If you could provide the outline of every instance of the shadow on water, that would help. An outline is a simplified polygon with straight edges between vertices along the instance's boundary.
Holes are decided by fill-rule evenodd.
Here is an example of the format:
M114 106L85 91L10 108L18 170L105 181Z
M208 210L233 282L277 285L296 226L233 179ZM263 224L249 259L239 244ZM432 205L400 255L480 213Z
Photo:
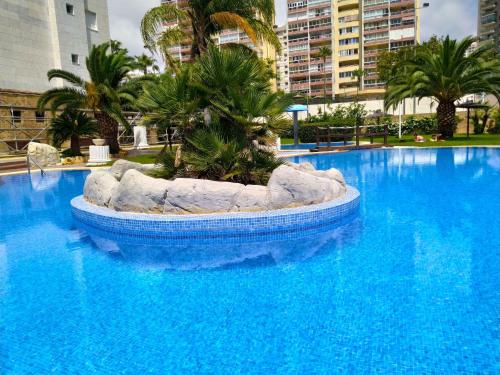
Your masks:
M76 223L77 227L82 233L82 240L88 242L95 248L107 254L114 259L126 262L140 267L157 269L186 271L190 270L213 269L253 268L292 264L305 261L324 252L342 247L346 242L352 241L359 237L362 230L362 222L357 213L341 220L319 228L308 230L291 232L277 236L247 237L186 240L171 240L156 238L146 238L118 235L90 228L80 223Z

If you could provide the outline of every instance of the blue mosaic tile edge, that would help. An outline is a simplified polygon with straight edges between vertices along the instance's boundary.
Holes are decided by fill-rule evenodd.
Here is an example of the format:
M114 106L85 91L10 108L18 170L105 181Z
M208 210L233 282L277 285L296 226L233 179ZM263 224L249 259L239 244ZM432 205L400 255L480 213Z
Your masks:
M304 230L312 228L316 228L336 222L356 212L359 206L360 192L356 189L349 186L346 195L338 199L328 202L295 208L258 212L188 215L169 215L117 212L108 208L96 206L85 201L81 195L71 201L72 211L74 218L89 227L113 233L139 237L156 237L185 239L222 237L229 236L261 236L294 230Z

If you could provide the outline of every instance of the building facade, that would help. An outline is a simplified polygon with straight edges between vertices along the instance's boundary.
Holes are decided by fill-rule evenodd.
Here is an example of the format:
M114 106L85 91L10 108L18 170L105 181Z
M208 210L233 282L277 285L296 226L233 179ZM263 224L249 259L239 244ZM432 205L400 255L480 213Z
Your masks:
M289 73L288 41L288 37L287 26L285 25L280 27L276 27L275 31L280 41L281 47L281 52L276 55L276 83L277 89L286 93L290 92Z
M32 0L28 1L10 0L1 0L0 8L0 89L20 90L34 92L41 92L53 87L62 85L62 81L47 82L47 71L54 68L68 70L80 76L87 77L87 72L85 66L85 60L92 45L101 43L110 40L107 0Z
M383 94L384 82L379 81L376 70L377 58L381 51L393 50L417 43L419 39L418 1L414 0L288 0L288 15L287 13L290 92L321 98L325 95L324 85L326 77L326 95L330 97L351 97L359 95L378 97ZM320 56L320 52L324 46L331 50L331 55L324 57Z
M495 43L498 52L500 53L500 1L496 0L478 0L478 35L480 42L484 43L487 42L491 42Z

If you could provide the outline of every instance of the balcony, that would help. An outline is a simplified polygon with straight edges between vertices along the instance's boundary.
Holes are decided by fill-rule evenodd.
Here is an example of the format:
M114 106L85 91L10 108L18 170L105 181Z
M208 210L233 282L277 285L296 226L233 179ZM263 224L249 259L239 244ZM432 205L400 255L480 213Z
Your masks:
M338 6L339 12L355 9L358 9L359 7L359 1L357 0L339 0L338 2Z
M330 34L326 34L322 35L311 35L310 39L310 43L311 45L315 44L330 43L332 39L332 35Z

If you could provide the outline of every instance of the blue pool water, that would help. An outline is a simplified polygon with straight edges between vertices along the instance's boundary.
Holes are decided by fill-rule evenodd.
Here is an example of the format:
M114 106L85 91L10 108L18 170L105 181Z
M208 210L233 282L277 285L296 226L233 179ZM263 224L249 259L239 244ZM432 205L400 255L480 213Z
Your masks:
M22 176L0 177L0 375L50 374L349 374L499 374L500 361L500 149L379 150L301 157L294 161L308 161L323 169L336 166L345 173L348 183L361 190L360 214L339 226L291 236L288 241L209 244L198 244L174 251L168 246L146 246L87 232L73 223L68 200L81 193L85 172L50 173L46 178Z

